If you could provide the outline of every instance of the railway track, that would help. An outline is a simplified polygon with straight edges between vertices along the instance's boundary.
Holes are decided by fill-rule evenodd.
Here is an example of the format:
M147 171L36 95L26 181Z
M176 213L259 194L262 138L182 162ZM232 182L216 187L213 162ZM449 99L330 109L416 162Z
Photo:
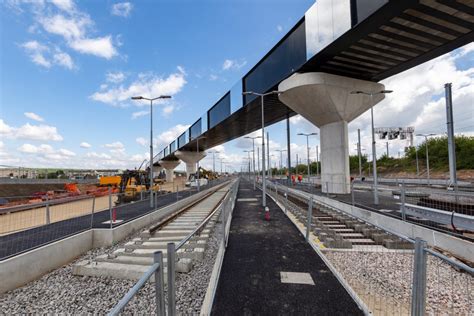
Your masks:
M328 207L318 205L314 204L312 210L311 229L315 236L323 243L326 248L341 249L349 249L380 250L382 247L386 249L413 249L412 244L362 221L344 214ZM287 205L287 209L302 225L306 225L308 213L308 203L291 194L286 197L282 191L277 192L273 191L270 193L282 203Z
M207 219L207 223L182 246L176 253L176 271L185 273L190 272L193 266L193 260L202 260L209 239L220 215L220 210L216 210L229 191L231 183L207 195L192 204L185 207L140 233L139 237L134 238L123 246L108 254L98 256L91 260L85 260L76 264L73 269L74 275L95 276L104 276L122 279L138 280L148 269L153 263L153 253L162 250L164 258L164 271L167 271L167 243L179 244L188 238L191 233Z

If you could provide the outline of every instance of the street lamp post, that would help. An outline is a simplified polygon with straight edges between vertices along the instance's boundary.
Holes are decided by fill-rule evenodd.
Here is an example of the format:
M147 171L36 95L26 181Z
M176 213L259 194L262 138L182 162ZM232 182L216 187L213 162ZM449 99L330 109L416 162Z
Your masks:
M244 94L242 95L252 95L259 96L261 100L261 128L262 132L261 136L262 140L262 183L263 190L262 195L262 205L265 209L266 205L266 179L265 172L266 174L265 155L265 135L264 112L264 97L268 95L277 94L277 95L281 93L280 91L272 91L264 94L251 91L247 91L242 93Z
M428 141L428 137L436 135L437 134L430 133L428 134L416 134L416 136L423 137L425 138L426 156L427 175L428 187L430 184L430 176L429 159Z
M213 172L216 173L215 164L215 153L221 153L218 151L213 151L209 153L212 153L213 157ZM222 172L222 167L221 169L221 174Z
M254 191L256 188L256 184L255 179L256 175L255 162L255 139L260 138L262 137L260 136L253 137L249 136L244 137L244 138L253 140L252 141L252 145L253 157L252 165L254 178Z
M153 110L153 101L159 99L170 99L171 97L172 96L165 95L161 95L161 96L154 98L146 98L142 96L137 96L130 98L133 100L145 100L150 101L150 153L149 167L150 169L149 174L150 180L149 178L150 192L150 206L152 209L154 205L153 190Z
M249 166L248 164L248 177L250 181L250 172L251 166L250 168L251 162L251 160L250 153L254 151L251 150L245 150L243 151L248 153Z
M310 169L309 149L309 136L317 135L317 133L315 132L311 133L299 133L296 135L304 136L306 137L307 143L307 156L308 174L308 179L309 179L311 174Z
M349 92L352 94L358 94L367 95L370 97L371 109L371 122L372 144L372 155L373 167L374 199L374 204L377 205L379 204L378 191L377 171L376 162L376 147L374 127L373 106L374 106L373 101L373 96L376 95L383 94L387 94L392 92L394 91L388 90L382 90L378 92L353 91Z

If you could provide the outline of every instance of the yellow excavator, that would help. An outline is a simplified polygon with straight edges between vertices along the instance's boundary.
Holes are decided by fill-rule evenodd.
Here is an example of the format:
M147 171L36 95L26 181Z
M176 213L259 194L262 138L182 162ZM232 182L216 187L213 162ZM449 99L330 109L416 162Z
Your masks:
M142 192L146 192L149 191L149 174L147 171L139 170L125 170L121 176L121 181L119 185L119 189L121 194L119 196L118 203L130 202L131 201L139 200L141 196ZM152 190L156 192L160 191L160 185L154 182Z

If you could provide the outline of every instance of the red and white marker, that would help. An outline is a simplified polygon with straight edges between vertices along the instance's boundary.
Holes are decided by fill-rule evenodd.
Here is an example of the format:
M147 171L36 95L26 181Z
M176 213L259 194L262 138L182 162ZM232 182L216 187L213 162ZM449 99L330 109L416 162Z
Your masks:
M265 220L270 221L270 212L268 207L265 207Z

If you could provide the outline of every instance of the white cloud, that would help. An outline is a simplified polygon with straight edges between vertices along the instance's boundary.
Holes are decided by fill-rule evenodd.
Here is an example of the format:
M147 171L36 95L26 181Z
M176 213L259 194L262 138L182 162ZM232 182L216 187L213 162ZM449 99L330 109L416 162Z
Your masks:
M214 81L218 79L220 77L216 76L218 75L212 74L209 76L209 80L212 81Z
M46 68L50 68L53 64L61 66L70 69L76 68L70 55L61 51L57 46L53 52L49 47L36 41L29 41L20 45L26 52L30 57L31 60L36 64L42 66Z
M111 159L112 157L110 155L103 153L90 152L86 154L86 157L91 158L107 159Z
M22 145L18 148L18 151L25 154L33 154L37 157L40 157L48 159L58 160L65 159L76 156L74 152L63 148L56 150L51 146L47 144L42 144L38 146L26 143Z
M109 82L114 83L118 83L122 82L125 78L126 77L124 73L120 72L110 72L106 74L106 80Z
M170 95L172 96L180 92L186 83L185 74L180 71L171 74L166 78L151 74L140 74L137 80L132 83L127 87L122 85L103 91L103 90L96 92L90 96L90 99L112 105L120 105L126 102L130 102L131 97L139 95L147 97L148 96ZM149 105L149 101L137 102L132 102L137 106ZM156 100L156 104L162 103L163 101Z
M119 141L117 141L112 143L106 144L105 143L104 147L112 149L124 149L124 144Z
M241 61L227 59L223 62L222 69L223 70L231 70L229 69L237 70L241 68L247 64L247 61L245 60L239 60Z
M136 141L139 145L144 146L148 144L146 143L148 143L146 139L142 137L138 137L137 139L136 137Z
M45 53L49 51L48 47L36 41L30 41L22 44L21 45L25 50L30 57L31 60L36 64L42 66L46 68L50 68L51 66L51 62L45 58Z
M281 25L277 25L277 30L278 32L282 32L283 31L283 27Z
M50 1L60 9L67 12L71 12L74 11L75 7L75 5L73 1L71 0L52 0Z
M81 148L91 148L91 145L89 143L85 142L81 142L80 145Z
M88 54L108 59L110 59L118 54L112 39L112 35L98 36L93 36L97 31L94 22L86 12L81 11L76 8L74 1L70 0L63 0L41 1L30 1L18 2L17 5L9 7L17 7L21 9L21 5L29 5L34 18L34 24L28 28L38 34L38 29L37 25L42 27L45 32L42 37L47 37L47 33L59 36L64 39L66 45L78 52L84 54ZM45 46L34 45L38 41L31 41L23 45L24 49L29 51L30 57L36 64L49 68L53 61L58 64L70 69L74 68L72 60L69 54L60 51L49 58L46 54L50 49ZM51 43L53 39L48 38Z
M62 141L63 137L59 134L56 127L47 125L32 125L28 123L18 128L9 126L0 118L0 134L7 138L16 139L36 140L43 141Z
M111 14L118 16L124 17L128 17L133 7L133 5L129 2L124 2L122 3L117 3L112 6L112 9Z
M140 111L132 113L132 117L130 118L134 119L147 115L151 112L148 111Z
M53 59L55 63L64 67L71 70L72 69L75 67L74 63L70 55L66 53L62 52L58 52L53 55Z
M94 55L100 57L102 57L106 59L110 59L118 54L112 42L111 36L106 36L104 37L92 38L77 39L71 42L70 47L81 53Z
M160 148L169 144L173 141L179 136L186 130L188 129L190 125L185 125L179 124L162 133L158 135L158 137L154 140L155 146L159 147Z
M28 118L39 122L43 122L45 120L42 117L37 114L36 114L32 112L25 112L24 115Z
M173 104L169 104L164 107L162 111L163 115L163 116L167 117L173 113L175 109L175 106Z

